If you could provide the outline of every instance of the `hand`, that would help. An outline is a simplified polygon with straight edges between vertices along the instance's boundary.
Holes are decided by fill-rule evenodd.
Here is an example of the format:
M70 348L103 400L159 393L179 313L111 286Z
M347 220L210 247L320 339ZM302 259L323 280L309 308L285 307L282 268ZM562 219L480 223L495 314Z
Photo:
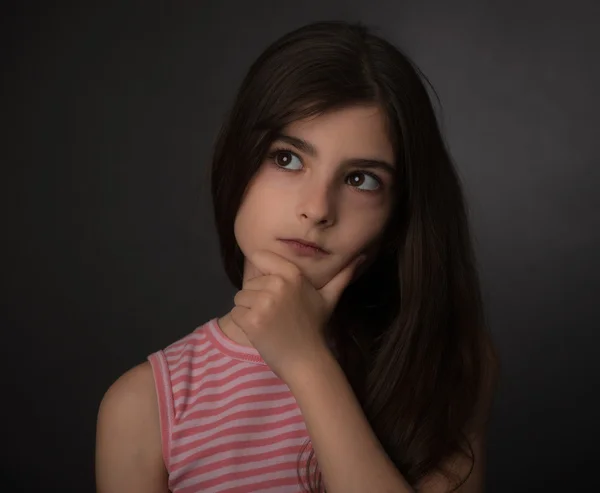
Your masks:
M310 364L327 348L323 330L342 293L351 280L358 265L364 260L364 256L358 257L340 271L335 277L318 291L301 272L297 266L281 256L270 251L262 250L247 259L263 274L247 281L234 297L235 306L230 313L233 322L240 327L274 373L287 383L289 378L302 371L303 365Z

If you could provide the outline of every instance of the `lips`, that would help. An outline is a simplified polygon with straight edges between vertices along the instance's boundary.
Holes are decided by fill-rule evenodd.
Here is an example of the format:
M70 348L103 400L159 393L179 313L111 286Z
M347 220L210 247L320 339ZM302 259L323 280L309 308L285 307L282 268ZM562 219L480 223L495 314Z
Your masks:
M304 240L297 238L283 238L282 241L288 241L297 243L304 246L311 247L323 253L329 254L330 252L316 243Z

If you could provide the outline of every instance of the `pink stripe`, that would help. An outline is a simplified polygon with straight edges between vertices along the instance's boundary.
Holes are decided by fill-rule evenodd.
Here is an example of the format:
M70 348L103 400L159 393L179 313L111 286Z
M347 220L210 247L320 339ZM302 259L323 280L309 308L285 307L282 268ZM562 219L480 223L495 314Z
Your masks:
M282 392L277 392L267 393L259 396L252 394L242 395L219 407L203 407L199 403L189 407L189 412L185 414L184 419L200 419L204 417L211 417L219 415L223 412L232 407L249 403L257 403L255 402L266 403L270 402L276 407L281 400L290 400L290 392L286 391Z
M275 403L280 400L289 399L290 394L287 390L282 392L270 392L262 394L250 394L242 395L218 407L207 407L196 404L192 406L190 404L189 413L190 415L197 419L203 416L213 416L218 415L229 408L238 405L246 403L263 402L271 402ZM187 415L183 417L187 419Z
M222 374L225 368L219 367L219 371L213 371L209 370L205 373L202 373L192 376L185 374L175 378L171 382L172 387L184 383L185 387L172 393L175 400L181 395L185 393L190 387L195 386L193 390L197 393L201 392L206 389L218 388L238 379L238 378L261 374L266 374L264 368L248 368L242 367L230 374L221 378L207 380L206 377L214 377ZM281 380L277 378L273 380L281 385ZM198 368L192 368L192 371L200 369Z
M175 385L180 381L189 377L189 371L190 369L198 375L200 371L204 370L206 374L219 373L221 368L231 366L231 362L225 358L220 354L212 354L197 362L194 362L190 360L184 360L176 365L171 365L171 372L174 376L173 385ZM214 363L221 363L221 364L206 368L206 365ZM200 359L196 357L193 359Z
M228 466L255 463L261 467L261 461L267 464L273 459L286 455L294 455L294 465L301 447L295 446L290 446L268 452L242 456L230 457L201 466L195 468L187 474L184 473L179 479L184 480L200 477L209 473L213 473ZM252 472L257 468L251 467L245 474L250 477L254 475ZM302 465L306 463L306 457L300 463Z
M189 340L186 343L175 346L170 346L166 349L164 351L167 361L171 365L176 365L179 360L184 359L190 359L194 357L201 356L211 351L223 356L219 351L215 351L215 349L208 340L204 339L203 341L196 342Z
M251 440L243 439L235 441L225 442L206 449L201 452L197 452L188 456L182 461L172 463L172 471L175 473L185 467L187 464L197 462L196 467L200 467L200 461L212 455L228 452L232 450L240 451L244 451L244 455L250 455L252 450L256 448L273 445L280 441L289 440L301 440L302 445L308 437L304 430L289 431L272 437Z
M205 337L198 338L191 335L188 335L179 341L171 345L167 348L164 351L168 361L171 362L174 356L178 356L187 354L189 352L193 352L205 340Z
M233 464L247 464L261 461L268 463L271 459L286 455L294 455L296 458L300 451L300 447L296 446L290 446L263 453L249 454L247 455L224 459L211 463L204 467L200 467L196 470L194 476L214 471ZM306 459L302 459L301 464L306 463Z
M181 430L175 431L177 438L183 438L205 432L228 423L246 419L257 418L269 418L274 419L282 415L287 412L297 409L297 403L290 403L290 404L279 406L275 406L268 408L262 408L247 410L241 410L221 418L202 425L199 425ZM205 418L209 415L206 413L201 413L202 417ZM213 415L217 416L221 413L218 412ZM186 418L192 419L191 415Z
M290 486L294 486L298 484L298 480L294 477L290 477L288 478L280 478L243 485L238 486L233 489L228 488L227 490L217 490L229 493L254 493L269 488ZM195 485L181 489L177 489L177 493L198 493L198 486L196 485ZM300 492L300 488L296 491Z
M152 366L159 406L163 458L169 474L169 487L173 493L248 493L270 489L275 492L297 493L301 491L296 474L298 453L308 437L302 415L292 394L284 382L273 373L254 349L241 346L226 338L213 319L163 350L152 354L148 358Z
M282 381L275 377L265 378L249 382L244 382L231 388L224 392L205 395L197 395L194 399L190 398L189 402L185 403L185 407L195 406L198 401L200 401L204 404L219 402L237 394L243 394L248 391L257 389L276 388L282 385ZM177 408L181 410L181 403ZM255 399L258 398L254 392Z
M268 387L278 388L283 386L283 382L279 378L271 376L264 376L257 378L243 378L254 376L243 374L233 378L226 377L221 380L211 381L206 382L205 386L200 388L191 389L189 385L185 388L176 391L173 397L175 401L188 394L193 390L195 399L190 399L188 405L192 405L199 400L203 402L214 402L218 400L225 399L235 393L246 390ZM229 388L222 393L214 392L207 392L211 390L217 390L228 386Z
M301 415L297 415L287 419L275 422L259 424L243 425L233 426L228 429L222 430L214 434L191 443L182 446L177 444L177 440L181 436L175 433L174 442L171 448L171 454L175 456L193 449L198 449L209 443L224 437L241 434L255 433L270 430L277 430L291 424L303 423L303 419Z
M234 481L239 481L264 475L268 473L283 472L288 472L295 471L297 467L296 461L290 461L277 464L263 466L251 469L248 471L238 471L230 473L226 476L222 475L208 480L199 482L194 484L196 491L204 491L210 488L214 488L226 482ZM244 489L240 490L237 488L246 488L251 485L242 486L242 484L235 489L236 493L239 491L256 491L257 487L255 482L251 489L248 490ZM285 478L287 482L283 484L289 484L291 478ZM190 479L186 477L182 477L181 480Z
M161 428L161 445L164 463L168 472L170 468L172 425L173 408L166 365L163 354L160 351L153 354L148 357L153 373L158 404L160 426Z

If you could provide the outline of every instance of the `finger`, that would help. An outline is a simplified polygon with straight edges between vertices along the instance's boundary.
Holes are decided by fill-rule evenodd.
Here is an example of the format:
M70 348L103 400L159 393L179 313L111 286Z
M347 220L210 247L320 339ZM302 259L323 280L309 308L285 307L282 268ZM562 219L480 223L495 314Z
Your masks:
M352 261L345 267L324 286L319 291L331 309L336 305L341 295L352 279L359 265L366 260L366 256L362 255Z
M239 290L234 297L234 305L245 308L250 309L257 304L260 296L261 291L247 289Z
M235 306L230 312L231 318L236 325L242 329L244 333L246 333L247 327L246 320L247 316L250 311L248 308L241 306Z
M294 280L302 273L297 266L283 257L269 250L260 250L248 256L248 260L264 275L270 275L277 274L289 280Z
M249 280L244 285L243 289L253 290L260 291L267 291L276 292L282 288L285 282L284 278L279 275L265 275L263 276L259 276Z

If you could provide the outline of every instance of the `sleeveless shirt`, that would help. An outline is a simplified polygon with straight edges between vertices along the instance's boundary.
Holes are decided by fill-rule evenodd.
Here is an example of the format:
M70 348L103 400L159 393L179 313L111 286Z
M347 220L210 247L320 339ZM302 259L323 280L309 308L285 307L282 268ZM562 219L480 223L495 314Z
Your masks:
M173 344L148 356L153 372L157 395L160 420L163 458L169 477L169 488L174 493L298 493L302 491L297 474L298 466L303 477L310 447L305 449L299 463L298 456L302 447L309 438L301 412L289 388L268 366L255 348L240 345L225 336L214 318ZM313 457L311 467L317 460Z

